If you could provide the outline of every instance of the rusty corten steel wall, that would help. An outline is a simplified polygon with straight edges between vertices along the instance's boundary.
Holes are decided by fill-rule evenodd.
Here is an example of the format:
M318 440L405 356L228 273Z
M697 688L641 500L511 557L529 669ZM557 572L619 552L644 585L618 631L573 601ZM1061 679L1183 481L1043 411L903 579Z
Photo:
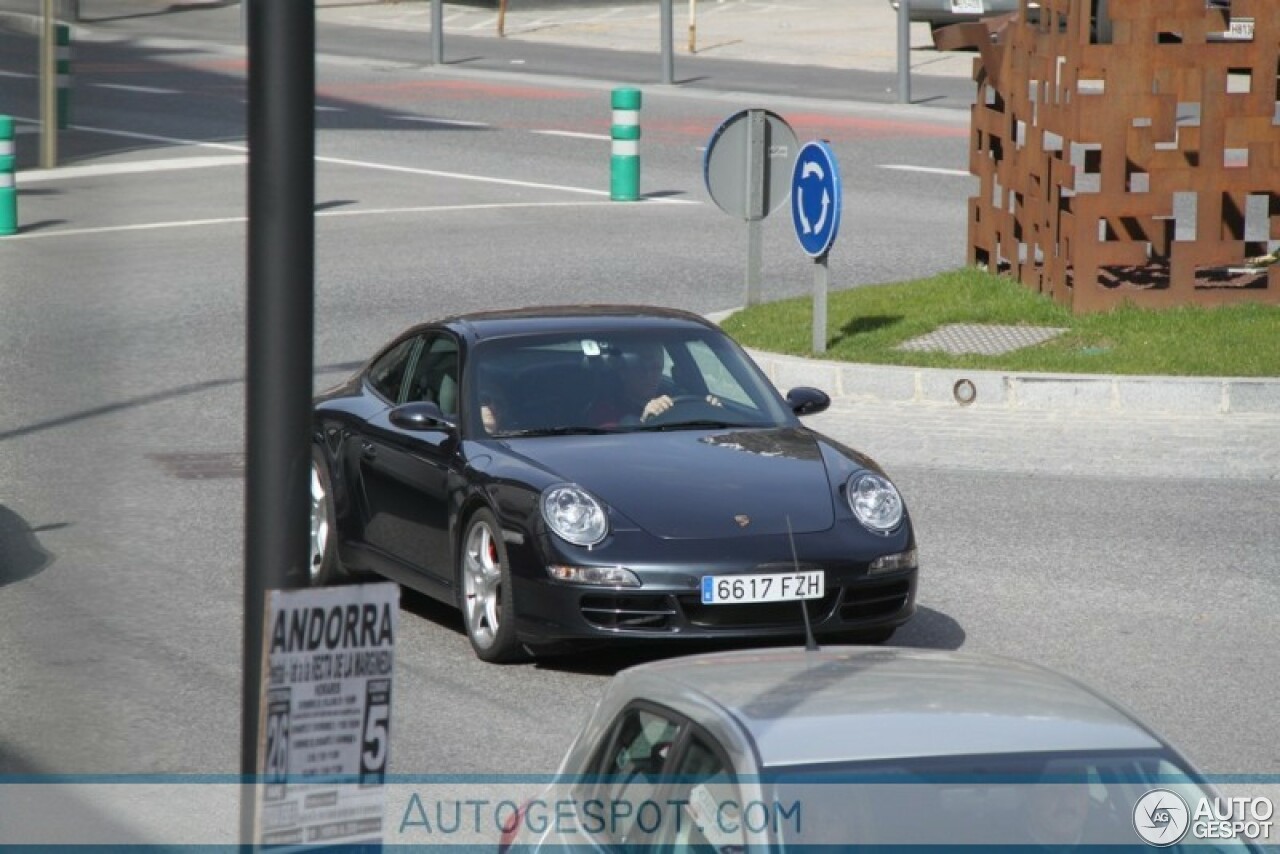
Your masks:
M1242 273L1245 258L1267 254L1268 240L1280 238L1280 93L1280 1L1232 0L1231 18L1253 18L1253 41L1209 41L1208 36L1228 29L1226 13L1205 8L1205 0L1110 0L1111 44L1095 44L1089 0L1040 0L1039 22L1026 23L1027 0L1014 17L957 27L939 34L938 46L978 45L974 75L979 91L972 113L971 170L980 180L980 192L969 203L969 260L1006 273L1079 312L1105 310L1127 300L1146 307L1250 301L1280 302L1280 265Z

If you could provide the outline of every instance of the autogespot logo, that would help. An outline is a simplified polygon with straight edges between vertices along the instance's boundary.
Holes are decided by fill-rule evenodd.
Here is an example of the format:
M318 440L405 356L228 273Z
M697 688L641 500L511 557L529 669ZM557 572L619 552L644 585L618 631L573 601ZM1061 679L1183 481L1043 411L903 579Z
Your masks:
M1185 801L1176 793L1162 789L1156 789L1148 792L1140 798L1134 808L1133 819L1135 830L1142 839L1149 844L1161 847L1175 844L1183 838L1189 828L1189 812Z

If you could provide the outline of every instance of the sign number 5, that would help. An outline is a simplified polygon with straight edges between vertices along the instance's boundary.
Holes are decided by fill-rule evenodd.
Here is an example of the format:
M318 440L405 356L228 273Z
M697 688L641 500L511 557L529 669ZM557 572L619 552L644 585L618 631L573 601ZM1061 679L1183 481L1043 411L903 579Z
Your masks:
M377 679L368 681L363 730L363 745L361 753L360 776L362 784L379 784L386 772L389 748L390 700L391 680Z

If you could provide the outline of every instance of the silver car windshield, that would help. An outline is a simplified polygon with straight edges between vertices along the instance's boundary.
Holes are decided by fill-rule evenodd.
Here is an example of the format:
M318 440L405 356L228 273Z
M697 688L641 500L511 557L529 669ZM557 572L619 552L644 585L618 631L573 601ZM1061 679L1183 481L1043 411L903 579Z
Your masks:
M974 850L997 845L1039 846L1066 851L1080 845L1158 845L1173 851L1195 841L1195 851L1204 851L1205 840L1196 838L1198 810L1202 817L1216 795L1172 755L1161 752L1108 752L1096 754L1064 754L931 757L871 763L852 763L780 769L764 777L765 804L773 804L775 837L783 847L864 845L975 846ZM1242 851L1248 847L1242 839L1213 839L1215 847Z

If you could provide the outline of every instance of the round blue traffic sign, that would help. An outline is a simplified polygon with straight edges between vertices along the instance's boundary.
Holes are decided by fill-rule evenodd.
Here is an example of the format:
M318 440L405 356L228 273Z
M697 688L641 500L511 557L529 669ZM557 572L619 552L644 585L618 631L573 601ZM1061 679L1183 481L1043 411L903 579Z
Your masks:
M838 232L842 205L842 194L839 170L833 151L827 142L819 140L806 143L797 155L793 170L791 186L791 206L797 238L803 250L811 257L818 258L827 254Z

